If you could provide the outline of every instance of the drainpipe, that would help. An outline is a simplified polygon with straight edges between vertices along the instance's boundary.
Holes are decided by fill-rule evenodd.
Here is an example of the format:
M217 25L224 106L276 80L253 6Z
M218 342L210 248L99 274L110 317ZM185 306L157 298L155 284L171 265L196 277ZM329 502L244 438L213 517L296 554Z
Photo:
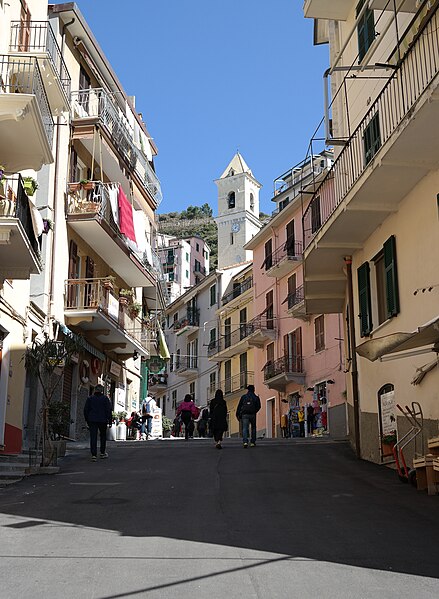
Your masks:
M344 261L346 266L348 287L349 317L349 329L348 333L350 338L352 351L351 371L352 387L353 400L354 418L354 426L355 448L357 458L361 459L360 425L359 395L358 376L356 353L355 328L353 298L352 265L352 256L345 256Z
M57 235L56 216L57 212L58 178L57 174L59 163L60 141L60 130L61 126L60 117L57 117L56 136L55 165L54 187L53 196L53 220L55 224L52 236L50 268L49 291L48 322L49 324L52 314L53 316L54 293L55 279L54 275L56 240ZM71 20L63 25L61 33L62 38L60 52L62 58L65 44L65 30L77 20L73 17Z

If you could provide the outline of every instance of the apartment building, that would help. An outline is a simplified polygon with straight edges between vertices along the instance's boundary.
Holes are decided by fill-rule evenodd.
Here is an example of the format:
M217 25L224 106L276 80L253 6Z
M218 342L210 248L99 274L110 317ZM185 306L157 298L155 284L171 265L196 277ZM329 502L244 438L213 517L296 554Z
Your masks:
M271 220L244 247L253 251L253 309L256 315L252 334L258 343L255 355L255 385L261 400L261 411L258 417L258 430L269 438L280 437L282 416L290 420L301 405L313 411L313 427L307 434L330 432L333 437L343 437L346 433L345 383L343 369L342 323L340 314L307 314L304 309L303 280L303 256L302 211L309 201L309 196L327 173L333 162L333 152L326 151L306 159L283 174L275 180L273 201L277 204Z
M155 146L141 117L136 110L134 98L127 95L75 2L49 5L38 0L26 2L17 0L2 4L0 18L1 40L8 42L1 60L0 109L4 115L0 120L0 162L7 178L2 181L0 204L4 205L0 223L4 243L0 244L2 277L0 324L3 340L0 386L0 430L6 439L0 441L9 453L33 444L39 425L41 390L20 361L26 347L35 339L49 338L62 341L64 335L80 335L84 340L83 351L64 366L57 399L70 405L71 426L64 433L77 439L86 433L82 415L83 404L97 382L103 382L117 412L138 408L141 399L142 360L155 351L157 335L153 316L166 305L158 256L154 254L155 211L161 200L160 184L154 170ZM28 200L27 174L37 181L38 189Z
M189 288L199 283L205 277L209 274L210 247L201 237L197 235L189 237L177 237L160 233L157 237L157 251L160 259L169 296L171 303L179 297Z
M335 160L324 179L319 183L304 214L304 312L308 314L342 312L347 363L347 395L350 433L358 456L377 462L385 460L388 453L386 438L404 435L408 425L398 408L418 403L424 416L424 439L437 435L439 412L439 370L437 366L439 343L439 221L438 188L439 178L438 147L439 19L437 2L414 0L395 3L376 0L322 2L318 0L305 0L304 16L315 19L315 41L329 44L330 70L325 74L326 88L325 138L335 149Z

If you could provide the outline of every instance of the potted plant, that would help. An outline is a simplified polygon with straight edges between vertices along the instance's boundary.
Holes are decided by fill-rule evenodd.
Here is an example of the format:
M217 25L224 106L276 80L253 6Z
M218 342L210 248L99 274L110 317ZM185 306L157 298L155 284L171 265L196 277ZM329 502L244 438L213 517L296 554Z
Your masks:
M108 290L114 290L114 284L116 279L114 276L110 275L104 279L103 284L104 288Z
M130 315L134 318L138 317L138 316L140 313L142 308L142 304L136 301L133 301L129 309Z
M84 179L80 181L80 183L81 187L85 190L92 190L94 187L94 182L87 179Z
M392 432L384 435L383 434L381 439L382 445L382 453L383 457L389 456L393 455L393 448L396 442L397 442L397 438L396 431L392 431Z
M131 300L132 300L133 294L133 290L131 289L122 288L119 292L119 300L120 304L124 305L128 305Z
M69 192L72 193L78 192L82 184L79 182L71 182L69 183L68 184Z
M35 192L38 187L38 183L37 182L33 177L29 176L25 177L23 177L23 186L25 191L28 196L33 196Z

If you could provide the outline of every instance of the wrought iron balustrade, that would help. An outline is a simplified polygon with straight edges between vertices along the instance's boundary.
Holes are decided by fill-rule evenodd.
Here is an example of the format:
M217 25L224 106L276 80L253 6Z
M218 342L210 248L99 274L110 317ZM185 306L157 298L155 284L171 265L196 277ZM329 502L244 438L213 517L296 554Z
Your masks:
M264 381L267 381L277 376L291 374L299 374L303 373L303 361L302 356L296 356L284 356L272 362L267 362L264 367Z
M294 293L288 294L287 302L288 304L288 309L292 309L294 306L298 305L304 301L304 288L305 287L301 286L296 289Z
M224 306L226 304L238 297L253 286L253 277L249 277L243 281L239 286L235 287L232 291L222 297L222 302Z
M222 351L239 343L256 332L263 329L274 330L274 317L265 314L261 314L247 323L243 323L235 330L225 334L216 341L212 342L208 345L208 356L212 356Z
M271 257L271 261L272 267L276 266L282 261L286 258L292 260L300 260L302 256L303 247L302 242L291 240L287 240L283 245L272 253Z
M358 126L349 138L315 193L303 216L304 242L306 248L329 219L363 173L372 158L392 135L439 72L439 29L438 6L426 18L415 36L409 48ZM365 152L365 136L373 125L379 129L379 141L371 154Z

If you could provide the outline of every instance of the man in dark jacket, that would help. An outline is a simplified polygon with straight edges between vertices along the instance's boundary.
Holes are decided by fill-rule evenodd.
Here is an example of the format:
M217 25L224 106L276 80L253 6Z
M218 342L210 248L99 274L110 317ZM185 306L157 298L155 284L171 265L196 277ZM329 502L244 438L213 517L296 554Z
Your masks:
M256 445L256 415L261 407L260 397L255 394L255 389L254 385L248 385L246 394L242 396L238 405L236 412L236 416L238 420L242 420L243 440L243 447L247 449L249 438L249 429L251 425L251 433L250 446L253 447Z
M112 408L111 403L108 397L104 395L104 387L99 384L95 387L93 395L87 398L84 408L84 416L90 431L90 445L92 461L97 461L97 436L99 430L100 436L100 457L103 459L108 457L106 450L106 437L107 425L112 426Z

